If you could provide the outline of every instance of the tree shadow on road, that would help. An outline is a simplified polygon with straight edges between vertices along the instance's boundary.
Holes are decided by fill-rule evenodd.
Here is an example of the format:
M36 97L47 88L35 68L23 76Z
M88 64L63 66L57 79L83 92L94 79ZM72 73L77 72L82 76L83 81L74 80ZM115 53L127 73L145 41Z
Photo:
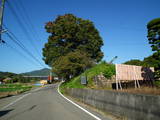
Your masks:
M13 119L14 118L25 113L26 112L33 110L36 106L37 108L37 105L34 105L26 109L22 110L19 112L14 113L10 116L9 116L7 120Z
M6 110L0 111L0 117L1 117L7 114L13 110L14 109L9 109L11 110Z

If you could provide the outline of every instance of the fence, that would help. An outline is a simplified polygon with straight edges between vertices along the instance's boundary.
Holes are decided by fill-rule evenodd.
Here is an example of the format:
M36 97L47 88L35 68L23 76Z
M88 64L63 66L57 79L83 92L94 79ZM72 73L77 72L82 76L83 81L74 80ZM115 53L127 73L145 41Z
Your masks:
M153 77L154 69L153 67L145 67L132 65L116 64L116 87L118 90L119 86L122 90L121 83L122 82L131 81L135 81L135 87L140 87L139 81L141 80L145 80L150 81L154 80L154 75Z

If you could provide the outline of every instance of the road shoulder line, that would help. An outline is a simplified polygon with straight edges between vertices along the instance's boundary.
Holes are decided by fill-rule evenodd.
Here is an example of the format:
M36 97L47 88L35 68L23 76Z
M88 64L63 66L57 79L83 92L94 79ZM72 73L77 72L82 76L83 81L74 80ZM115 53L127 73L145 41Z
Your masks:
M101 120L101 119L90 112L80 106L66 97L60 92L59 87L60 86L62 82L58 85L58 90L57 90L60 95L65 99L74 105L88 114L93 117L97 120Z

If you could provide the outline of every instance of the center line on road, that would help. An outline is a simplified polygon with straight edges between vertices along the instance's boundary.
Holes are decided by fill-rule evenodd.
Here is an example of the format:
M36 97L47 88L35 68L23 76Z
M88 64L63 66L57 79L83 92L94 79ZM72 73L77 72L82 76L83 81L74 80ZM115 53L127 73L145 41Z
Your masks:
M101 120L101 119L90 112L80 106L72 101L66 97L60 92L59 87L61 84L61 82L58 86L58 93L64 98L71 103L85 112L96 119L97 120Z
M14 101L5 106L0 110L2 110L12 105L22 99L32 93L27 93L29 94L26 94L22 96Z
M24 95L12 102L0 109L2 110L12 105L22 99L32 93L29 93ZM43 88L38 88L32 91L35 92Z

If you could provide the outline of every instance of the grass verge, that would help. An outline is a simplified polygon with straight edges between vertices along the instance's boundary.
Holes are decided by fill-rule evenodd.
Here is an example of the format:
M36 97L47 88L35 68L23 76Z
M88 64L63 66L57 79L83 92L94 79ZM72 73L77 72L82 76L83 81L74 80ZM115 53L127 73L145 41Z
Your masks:
M83 73L78 76L73 78L69 81L61 84L60 89L61 92L64 93L64 90L68 88L94 88L95 86L93 80L93 78L97 75L101 74L101 73L107 78L111 78L114 74L115 76L115 66L110 64L104 63L106 62L100 62L102 63L98 64L91 68L87 70ZM87 83L88 81L87 85L82 85L81 83L81 79L80 81L81 76L86 76L87 78Z
M27 84L16 83L14 84L4 84L0 85L0 98L8 96L15 95L20 93L25 92L31 89L32 87L33 89L33 85Z

